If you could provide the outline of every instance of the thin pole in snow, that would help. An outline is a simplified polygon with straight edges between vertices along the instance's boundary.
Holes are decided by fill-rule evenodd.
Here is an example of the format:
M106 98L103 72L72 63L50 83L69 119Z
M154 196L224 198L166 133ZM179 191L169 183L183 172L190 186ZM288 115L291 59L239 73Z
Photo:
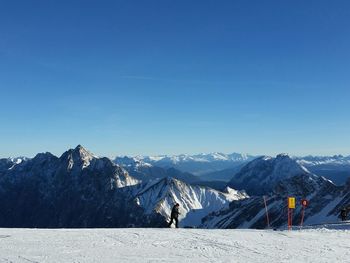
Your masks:
M288 230L292 229L291 228L290 217L290 208L286 208L289 210L287 210L288 218Z
M305 208L303 205L302 210L302 214L301 219L300 228L302 228L304 220Z
M270 228L270 223L268 211L266 199L266 196L263 196L265 208L266 215L267 223L268 228Z
M289 208L288 209L288 230L292 230L292 218L293 210Z

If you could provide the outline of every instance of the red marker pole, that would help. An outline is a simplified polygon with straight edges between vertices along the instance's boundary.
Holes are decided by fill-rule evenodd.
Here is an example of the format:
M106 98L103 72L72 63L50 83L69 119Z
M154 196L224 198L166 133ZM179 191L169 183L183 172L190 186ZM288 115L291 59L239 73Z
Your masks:
M308 206L309 202L307 199L303 199L301 202L302 207L302 211L301 218L300 228L302 228L304 220L305 212L305 208Z
M302 207L302 212L301 219L300 228L302 228L304 219L305 210L305 206Z
M291 230L292 228L292 209L288 208L288 230Z
M287 200L287 209L288 223L288 230L290 230L290 214L289 201L289 197Z

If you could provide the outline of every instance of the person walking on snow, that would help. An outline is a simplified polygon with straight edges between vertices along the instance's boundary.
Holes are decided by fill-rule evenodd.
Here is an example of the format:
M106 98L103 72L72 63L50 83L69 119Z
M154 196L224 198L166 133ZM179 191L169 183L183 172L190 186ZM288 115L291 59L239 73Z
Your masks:
M175 225L177 229L178 227L178 217L180 213L179 212L179 205L177 202L173 207L171 213L171 219L168 225L168 227L172 227L171 226L173 222L174 219L175 221Z

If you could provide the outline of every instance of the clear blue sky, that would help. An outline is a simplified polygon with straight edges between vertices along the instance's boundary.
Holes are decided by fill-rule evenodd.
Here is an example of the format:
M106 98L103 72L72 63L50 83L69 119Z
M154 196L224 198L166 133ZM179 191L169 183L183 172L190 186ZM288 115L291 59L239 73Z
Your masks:
M260 154L275 154L281 152L299 155L310 154L350 154L350 0L240 1L159 0L94 1L11 0L0 2L0 156L32 155L46 150L58 154L80 143L98 155L113 156L119 154L167 154L209 152L215 151Z

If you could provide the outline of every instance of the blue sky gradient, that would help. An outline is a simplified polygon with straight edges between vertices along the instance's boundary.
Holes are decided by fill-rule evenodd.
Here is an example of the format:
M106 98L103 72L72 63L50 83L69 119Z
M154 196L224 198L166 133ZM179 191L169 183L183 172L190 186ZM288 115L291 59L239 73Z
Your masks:
M321 155L350 154L350 51L350 2L345 0L331 1L313 0L279 1L180 1L167 0L131 1L22 1L0 1L0 119L1 157L24 155L31 156L38 152L47 151L60 154L68 148L81 144L97 154L109 156L120 154L170 154L220 151L259 154L273 154L284 152L295 155L316 154Z

